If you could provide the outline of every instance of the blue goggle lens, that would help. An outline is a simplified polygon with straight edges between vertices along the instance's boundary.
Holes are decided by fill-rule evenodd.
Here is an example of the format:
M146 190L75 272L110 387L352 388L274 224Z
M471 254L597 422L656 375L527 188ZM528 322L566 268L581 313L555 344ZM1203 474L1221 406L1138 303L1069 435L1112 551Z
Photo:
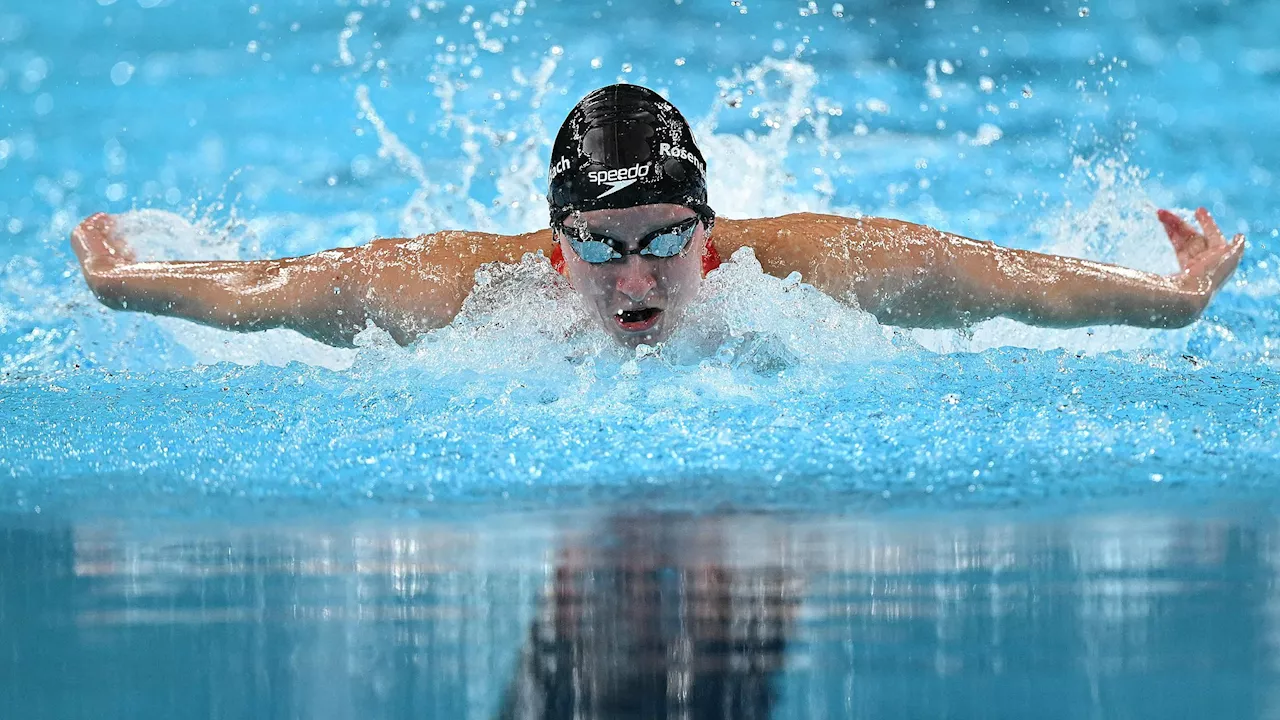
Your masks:
M604 242L596 240L580 240L569 233L568 238L571 246L581 259L591 264L602 264L614 259L623 257L615 251L612 246Z
M619 249L620 243L612 238L582 229L560 226L574 251L584 261L593 264L600 264L620 259L631 254L641 254L661 258L673 257L683 251L692 239L699 219L693 218L673 228L666 228L644 238L636 250Z
M692 238L695 225L691 225L686 229L669 232L653 237L640 253L663 258L671 257L681 252L688 244Z

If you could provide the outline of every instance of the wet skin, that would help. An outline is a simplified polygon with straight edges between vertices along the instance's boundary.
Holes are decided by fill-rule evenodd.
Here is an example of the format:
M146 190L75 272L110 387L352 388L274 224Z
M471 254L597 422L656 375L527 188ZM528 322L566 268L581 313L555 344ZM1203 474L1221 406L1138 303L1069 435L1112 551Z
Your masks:
M662 341L676 327L701 283L701 256L709 231L700 225L687 250L669 259L627 254L621 261L594 266L581 260L564 239L557 240L550 229L510 236L448 230L412 238L378 239L363 246L275 260L191 262L139 262L109 215L99 213L84 220L72 234L71 242L90 290L108 307L180 317L227 330L249 331L284 327L332 345L348 347L370 323L383 329L402 345L451 322L474 286L475 271L488 262L514 263L561 242L570 281L605 332L626 346ZM1166 276L1091 261L999 246L892 219L799 213L775 218L715 221L715 244L722 257L751 246L765 273L781 278L796 270L817 289L874 315L882 323L906 327L961 327L999 316L1038 326L1069 327L1113 324L1175 329L1195 321L1237 268L1246 246L1242 234L1229 241L1203 207L1196 214L1200 231L1167 210L1157 213L1182 269ZM578 222L626 243L692 215L692 210L673 204L581 213Z

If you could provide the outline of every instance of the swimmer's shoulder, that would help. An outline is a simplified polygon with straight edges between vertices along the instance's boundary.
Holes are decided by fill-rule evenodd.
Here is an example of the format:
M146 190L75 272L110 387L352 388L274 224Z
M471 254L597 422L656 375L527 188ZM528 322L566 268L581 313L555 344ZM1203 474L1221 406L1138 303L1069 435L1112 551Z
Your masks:
M386 238L373 240L364 247L367 261L379 264L401 266L407 269L422 267L433 269L452 268L460 271L477 268L481 265L492 262L518 263L526 253L539 251L550 252L553 243L550 229L515 235L502 235L471 231L455 231L451 230L420 235L412 238Z
M766 272L783 276L794 270L813 270L831 260L834 255L865 254L874 250L870 242L879 232L879 218L851 218L834 215L804 212L773 217L746 219L717 219L712 238L721 256L729 257L741 247L750 247Z
M838 299L851 298L864 308L872 307L885 280L905 268L916 266L910 260L909 234L900 232L900 223L891 219L871 217L849 217L812 213L797 213L778 217L743 220L717 221L715 243L720 253L726 257L742 247L751 247L764 272L780 279L799 271L805 282Z
M444 231L411 238L379 238L350 251L364 278L361 292L371 320L388 331L403 344L422 332L449 324L474 286L476 269L489 262L519 262L525 253L550 249L551 233L547 231L508 236L466 231Z

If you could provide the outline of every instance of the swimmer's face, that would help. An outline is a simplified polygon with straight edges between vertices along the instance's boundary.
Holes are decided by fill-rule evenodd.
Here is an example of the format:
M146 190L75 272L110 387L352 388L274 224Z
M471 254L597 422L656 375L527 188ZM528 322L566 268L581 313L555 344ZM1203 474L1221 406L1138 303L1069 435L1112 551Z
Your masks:
M582 297L588 310L611 336L627 347L659 342L668 337L697 293L702 279L702 258L708 237L707 227L699 220L688 246L672 257L658 257L642 254L629 254L620 259L598 264L582 260L562 233L557 233L571 284ZM673 204L657 204L620 209L583 212L565 219L566 227L582 227L591 232L608 236L630 251L638 247L639 241L652 233L694 219L697 215L687 207Z

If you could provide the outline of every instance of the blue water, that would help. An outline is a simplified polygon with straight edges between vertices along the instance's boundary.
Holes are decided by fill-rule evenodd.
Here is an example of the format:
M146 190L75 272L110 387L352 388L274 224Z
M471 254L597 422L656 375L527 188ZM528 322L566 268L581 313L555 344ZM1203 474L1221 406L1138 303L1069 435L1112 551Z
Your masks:
M1276 717L1274 549L1280 463L1280 213L1271 187L1280 164L1280 50L1274 38L1280 7L1263 2L908 2L418 3L63 1L0 9L0 716L7 717L491 717L515 689L537 633L581 643L573 667L600 682L576 706L616 717L602 697L665 698L707 716L858 717ZM584 92L621 79L662 89L691 119L710 168L710 203L725 217L755 217L804 210L893 216L1007 244L1169 272L1177 268L1153 209L1208 207L1227 231L1249 234L1239 273L1193 327L1170 332L1110 327L1062 331L994 321L963 331L895 331L800 284L765 276L747 252L711 276L692 323L655 352L624 352L592 328L542 257L484 273L458 321L404 350L370 328L352 351L328 348L283 330L245 336L102 308L83 285L66 237L85 214L113 211L144 258L267 258L452 227L516 233L545 225L545 170L551 136ZM538 614L562 601L552 579L566 573L587 585L569 595L591 612L547 625ZM750 632L695 628L681 597ZM727 670L668 687L692 659ZM527 688L517 706L537 717L569 712L537 704ZM656 628L643 642L617 628L639 619Z

